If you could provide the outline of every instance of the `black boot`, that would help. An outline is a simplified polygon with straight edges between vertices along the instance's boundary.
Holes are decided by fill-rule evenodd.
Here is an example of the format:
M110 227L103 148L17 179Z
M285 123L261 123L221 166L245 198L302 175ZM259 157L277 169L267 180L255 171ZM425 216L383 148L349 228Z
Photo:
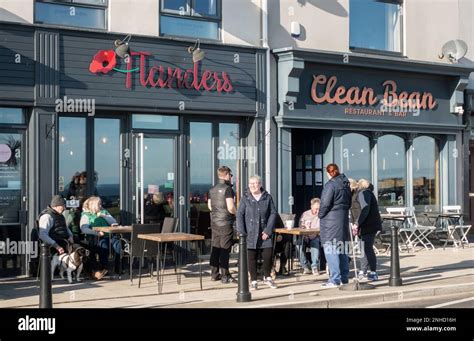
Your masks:
M233 277L231 275L228 269L221 269L221 283L227 284L230 283L237 283L237 280Z
M221 279L221 274L219 272L219 268L217 267L211 266L211 278L213 281L217 281Z

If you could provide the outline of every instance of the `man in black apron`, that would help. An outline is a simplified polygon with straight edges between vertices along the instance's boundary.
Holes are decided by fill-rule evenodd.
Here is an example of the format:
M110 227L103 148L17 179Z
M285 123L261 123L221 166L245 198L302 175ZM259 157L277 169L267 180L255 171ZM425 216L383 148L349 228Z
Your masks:
M220 182L210 189L210 198L208 201L208 206L211 212L212 248L210 257L211 273L212 279L216 281L220 279L222 283L233 283L238 282L230 275L229 268L229 260L233 237L233 228L236 210L234 200L234 193L231 182L232 174L229 167L223 166L216 171Z

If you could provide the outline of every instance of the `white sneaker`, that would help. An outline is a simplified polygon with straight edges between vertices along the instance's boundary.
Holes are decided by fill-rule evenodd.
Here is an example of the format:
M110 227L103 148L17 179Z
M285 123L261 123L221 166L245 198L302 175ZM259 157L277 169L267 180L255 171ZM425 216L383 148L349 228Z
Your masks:
M319 275L319 272L317 268L313 268L312 270L312 274L315 275Z
M303 270L303 274L311 274L312 273L310 269L305 267Z
M268 278L265 278L263 282L271 288L274 289L278 288L277 287L272 278L270 277L266 277Z
M328 282L324 283L320 286L323 288L337 288L341 285L336 284L332 282Z
M252 281L251 283L250 290L254 291L257 290L258 290L258 282L256 281Z

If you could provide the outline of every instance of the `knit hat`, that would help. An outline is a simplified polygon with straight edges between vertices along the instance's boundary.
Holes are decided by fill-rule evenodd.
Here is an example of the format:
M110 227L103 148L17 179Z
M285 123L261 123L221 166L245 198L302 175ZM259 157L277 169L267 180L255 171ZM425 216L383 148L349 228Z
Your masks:
M54 195L52 199L50 205L51 207L64 206L65 206L65 202L61 195Z

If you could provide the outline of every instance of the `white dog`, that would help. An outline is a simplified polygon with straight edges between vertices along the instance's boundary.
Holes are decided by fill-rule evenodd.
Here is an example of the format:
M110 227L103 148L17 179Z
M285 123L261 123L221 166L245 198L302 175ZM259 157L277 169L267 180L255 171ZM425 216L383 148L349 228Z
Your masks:
M59 266L59 272L62 280L64 277L63 272L67 270L67 278L69 283L72 284L72 272L77 270L76 279L79 283L81 281L80 277L83 267L83 258L89 255L90 251L83 247L79 246L69 253L57 254L53 256L51 263L51 275L53 280L55 268Z

